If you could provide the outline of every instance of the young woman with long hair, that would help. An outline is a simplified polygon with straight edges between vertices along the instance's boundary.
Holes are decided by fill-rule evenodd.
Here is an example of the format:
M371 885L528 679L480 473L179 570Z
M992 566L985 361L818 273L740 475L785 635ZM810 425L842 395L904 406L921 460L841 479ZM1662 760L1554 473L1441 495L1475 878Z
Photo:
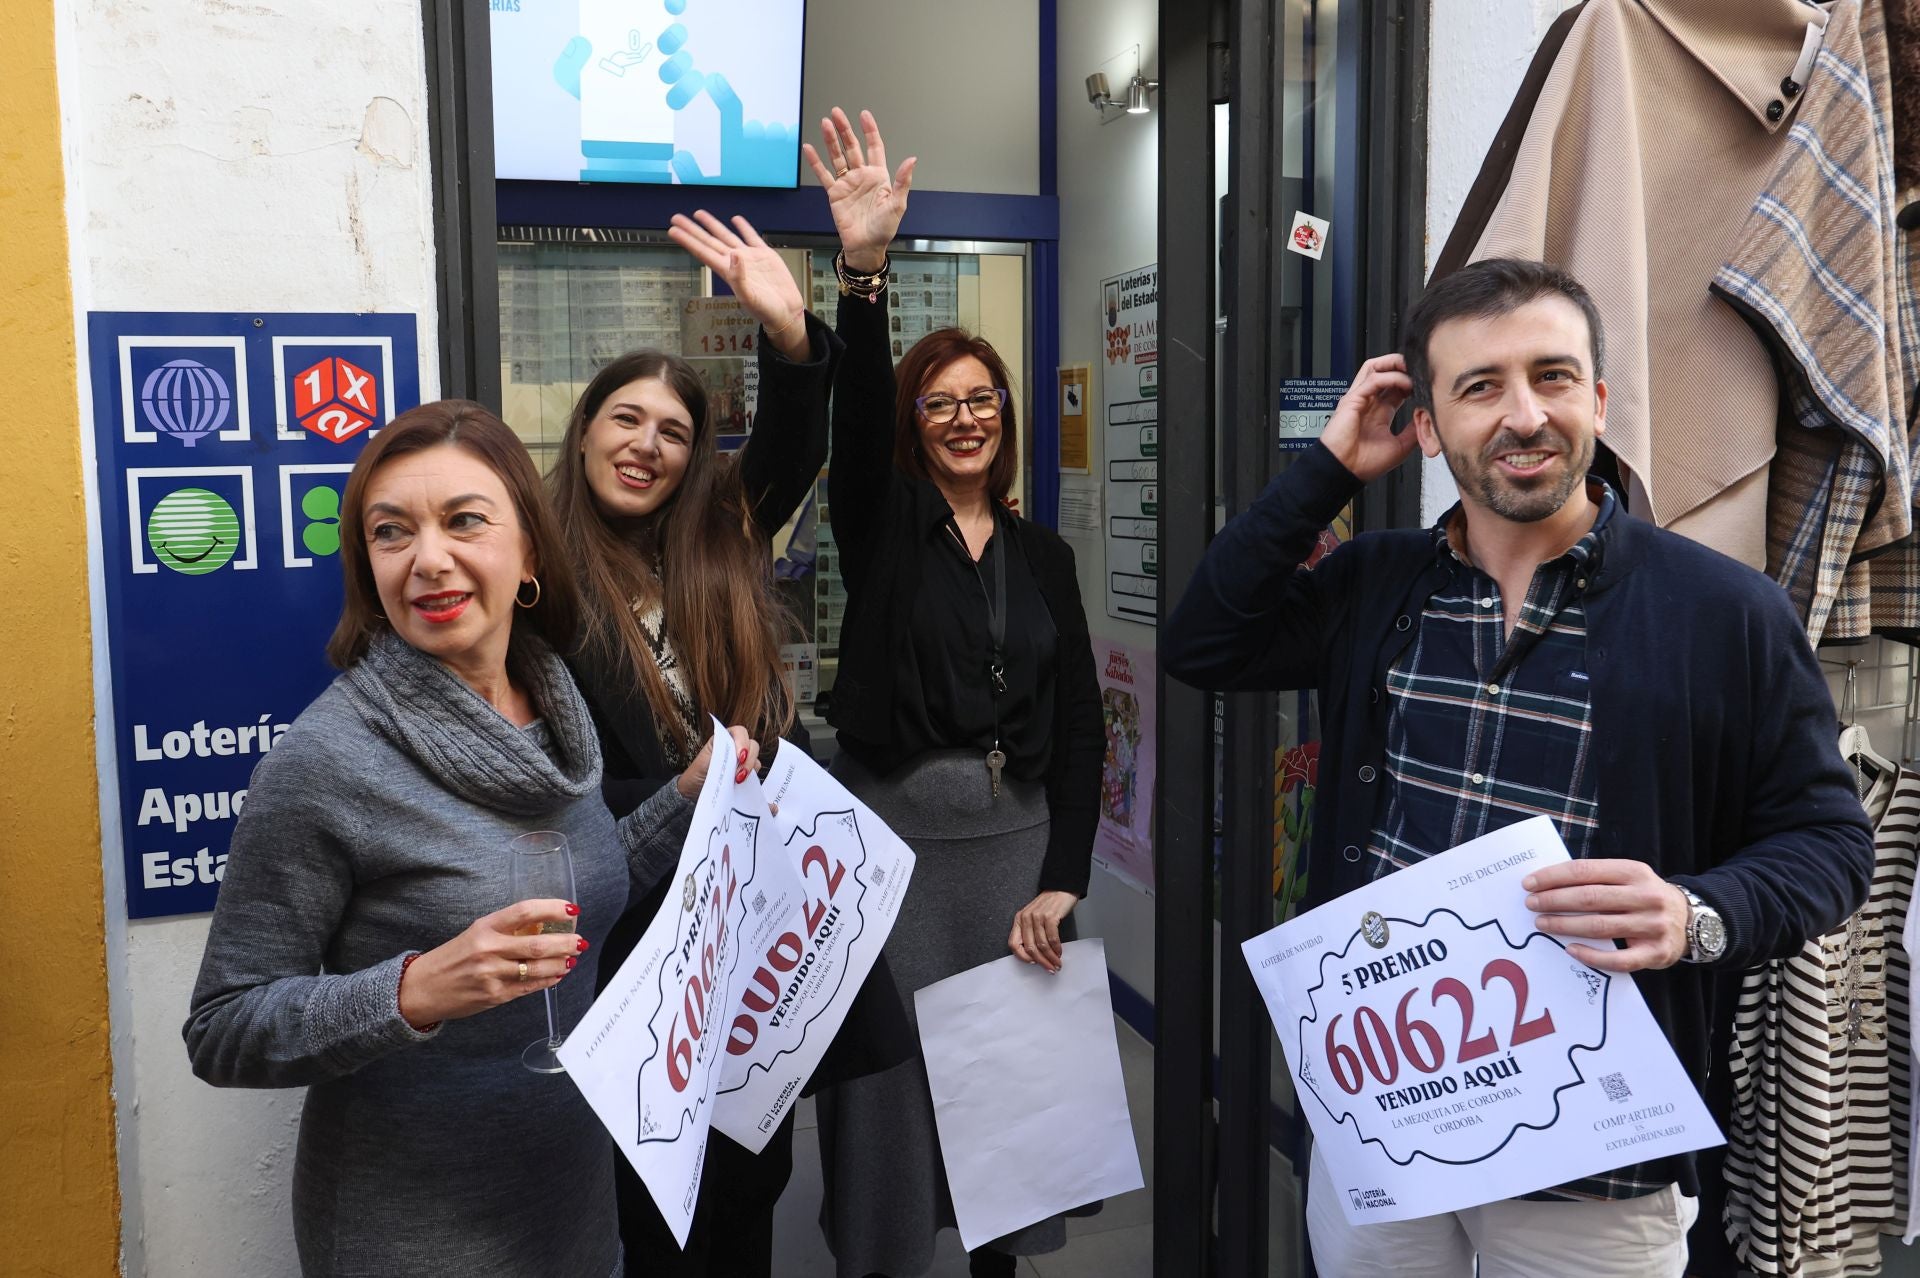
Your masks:
M936 330L907 350L896 371L889 344L886 252L904 214L913 160L890 175L877 123L863 112L864 147L843 112L821 124L832 171L810 145L806 153L826 191L843 244L838 332L847 347L835 382L829 496L847 596L839 669L828 718L839 731L835 774L913 847L915 876L885 950L902 996L1009 952L1054 971L1062 964L1062 926L1087 887L1105 740L1093 657L1071 551L1056 534L1013 513L1008 504L1018 456L1017 405L1007 368L989 342L955 328ZM822 1218L842 1278L913 1278L931 1265L936 1231L954 1224L923 1061L917 1052L896 1068L820 1090L818 1114L826 1198ZM976 1275L1013 1275L1017 1255L1049 1252L1065 1244L1057 1216L973 1251L969 1269Z
M582 589L584 622L572 666L599 729L605 765L602 793L615 816L637 808L668 784L692 799L705 773L709 715L744 726L770 757L778 740L807 747L780 654L792 623L775 592L769 542L810 493L827 452L827 399L840 348L838 340L807 308L784 260L740 217L729 227L705 212L674 217L670 236L725 283L758 322L759 410L749 441L736 456L720 455L705 387L688 361L660 351L634 351L601 368L575 406L548 489ZM791 1171L792 1114L759 1156L714 1132L691 1233L682 1250L630 1166L617 1167L621 1225L629 1275L750 1276L770 1274L772 1212ZM890 978L877 967L816 1077L850 1077L901 1060L911 1048ZM610 979L659 909L665 885L627 911L610 934L600 970Z

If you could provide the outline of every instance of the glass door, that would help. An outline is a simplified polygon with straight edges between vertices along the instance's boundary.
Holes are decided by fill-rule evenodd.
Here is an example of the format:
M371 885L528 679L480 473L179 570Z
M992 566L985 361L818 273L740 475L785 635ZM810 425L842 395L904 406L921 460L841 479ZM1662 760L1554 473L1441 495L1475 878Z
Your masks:
M1162 553L1165 607L1171 609L1217 526L1246 507L1314 442L1363 354L1393 348L1400 311L1422 273L1425 6L1391 0L1227 0L1210 16L1162 6L1162 350L1204 350L1201 368L1165 360ZM1210 1051L1203 1065L1178 1041L1158 1044L1156 1274L1311 1274L1304 1227L1304 1173L1310 1141L1271 1022L1239 951L1241 943L1292 915L1307 889L1319 761L1319 712L1311 692L1241 693L1192 700L1163 680L1161 809L1155 842L1164 866L1156 905L1164 1039L1190 1033ZM1400 475L1369 488L1322 536L1320 555L1362 528L1400 526L1417 507L1415 481ZM1210 1016L1203 1025L1182 1018L1165 992L1207 985ZM1210 154L1213 181L1201 206L1188 153L1198 145ZM1167 1160L1206 1178L1194 1190L1167 1179ZM1198 1143L1177 1124L1198 1098L1203 1127ZM1211 294L1186 288L1197 265L1211 278ZM1203 87L1212 101L1204 117L1184 102ZM1201 855L1212 871L1196 883L1183 867ZM1227 56L1205 57L1201 40Z

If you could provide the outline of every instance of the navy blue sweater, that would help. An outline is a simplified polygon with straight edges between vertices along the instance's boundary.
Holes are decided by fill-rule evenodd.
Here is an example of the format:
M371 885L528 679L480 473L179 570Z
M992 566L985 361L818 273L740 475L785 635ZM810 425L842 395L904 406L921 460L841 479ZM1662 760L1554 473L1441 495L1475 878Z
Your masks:
M1837 926L1863 903L1873 866L1872 832L1837 747L1837 719L1825 681L1789 600L1772 580L1723 555L1620 512L1608 530L1602 568L1585 593L1600 815L1593 855L1640 859L1710 903L1726 922L1729 942L1718 969L1735 970L1794 953L1805 940ZM1362 485L1323 445L1315 444L1218 534L1160 638L1159 656L1171 676L1209 690L1316 689L1324 728L1305 909L1338 897L1367 881L1364 851L1385 800L1388 669L1416 634L1424 602L1444 578L1427 529L1363 534L1304 569L1318 536ZM1715 986L1711 969L1682 964L1634 978L1697 1085L1707 1076ZM1679 1177L1691 1193L1690 1164Z

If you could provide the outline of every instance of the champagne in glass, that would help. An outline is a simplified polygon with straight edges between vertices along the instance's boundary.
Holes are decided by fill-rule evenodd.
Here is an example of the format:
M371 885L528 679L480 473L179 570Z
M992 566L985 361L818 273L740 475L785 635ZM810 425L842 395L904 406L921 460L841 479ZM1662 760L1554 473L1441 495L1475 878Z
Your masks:
M512 892L514 902L535 899L575 900L575 885L568 841L562 833L540 830L517 837L512 842ZM554 988L543 990L548 1028L547 1036L529 1045L522 1054L523 1065L537 1073L549 1074L566 1072L556 1054L564 1039L557 1026ZM519 935L570 934L575 930L574 920L570 919L532 924L520 929Z

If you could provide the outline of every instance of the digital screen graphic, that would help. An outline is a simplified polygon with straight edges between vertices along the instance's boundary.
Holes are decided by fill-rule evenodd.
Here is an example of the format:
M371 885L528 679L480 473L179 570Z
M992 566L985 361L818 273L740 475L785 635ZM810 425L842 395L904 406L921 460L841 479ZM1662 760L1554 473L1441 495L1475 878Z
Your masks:
M805 0L490 0L496 176L505 179L719 185L792 188L797 183Z

